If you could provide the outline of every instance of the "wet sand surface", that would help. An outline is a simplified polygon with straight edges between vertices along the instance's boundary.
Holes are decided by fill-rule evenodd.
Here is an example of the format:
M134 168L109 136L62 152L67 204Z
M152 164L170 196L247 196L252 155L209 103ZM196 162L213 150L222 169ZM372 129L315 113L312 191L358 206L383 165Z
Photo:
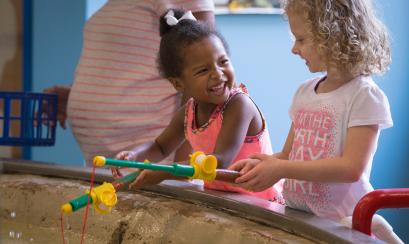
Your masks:
M84 243L227 243L314 243L309 240L281 230L242 218L239 213L211 208L203 203L184 201L145 191L119 192L117 205L111 213L104 215L96 213L91 207L88 216L86 234ZM0 243L62 243L60 227L60 209L61 205L83 194L90 187L88 182L28 175L1 174L0 179ZM80 243L82 224L85 212L85 208L64 217L64 234L69 243Z

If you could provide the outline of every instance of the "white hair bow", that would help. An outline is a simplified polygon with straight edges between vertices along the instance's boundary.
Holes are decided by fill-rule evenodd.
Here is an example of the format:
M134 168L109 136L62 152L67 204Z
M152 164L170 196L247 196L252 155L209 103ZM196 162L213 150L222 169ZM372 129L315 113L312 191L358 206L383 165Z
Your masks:
M167 14L163 17L166 19L166 23L170 26L173 26L179 23L179 21L183 20L184 19L197 20L193 15L191 11L188 11L180 18L179 19L175 18L173 10L169 10Z

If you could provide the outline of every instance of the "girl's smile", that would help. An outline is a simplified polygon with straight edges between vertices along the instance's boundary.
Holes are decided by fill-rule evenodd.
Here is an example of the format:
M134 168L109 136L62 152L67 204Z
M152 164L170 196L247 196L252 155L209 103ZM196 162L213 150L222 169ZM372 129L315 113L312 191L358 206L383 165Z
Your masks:
M216 96L220 96L224 94L227 89L227 87L225 82L223 82L218 85L211 87L208 89L209 93L214 95Z

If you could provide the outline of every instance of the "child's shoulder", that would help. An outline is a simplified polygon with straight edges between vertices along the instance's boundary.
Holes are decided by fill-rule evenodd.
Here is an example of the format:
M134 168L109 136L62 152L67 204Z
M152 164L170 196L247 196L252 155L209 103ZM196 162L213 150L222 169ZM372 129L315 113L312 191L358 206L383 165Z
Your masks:
M249 104L253 103L248 93L247 88L243 86L243 87L232 88L232 93L229 99L226 103L225 106L226 108L232 106Z
M354 88L374 88L379 89L378 85L376 84L371 76L370 76L361 75L356 77L350 82Z
M372 78L371 76L367 76L361 75L356 77L348 83L347 84L349 87L348 91L352 91L357 95L355 96L360 96L364 94L377 94L377 96L384 96L384 92L382 90L375 82Z
M366 99L377 101L376 104L380 101L384 101L384 102L388 103L388 100L386 95L382 89L378 86L372 78L371 76L360 76L355 78L352 82L351 86L349 90L354 92L355 94L355 98L362 99L366 97L368 98Z
M229 99L224 106L224 111L250 111L256 108L255 104L248 94L248 91L246 87L242 84L240 86L232 89L232 94Z
M226 104L226 108L227 106L238 105L236 104L242 105L249 104L253 103L250 97L247 93L242 92L238 92L233 95L232 96L229 100L230 101Z

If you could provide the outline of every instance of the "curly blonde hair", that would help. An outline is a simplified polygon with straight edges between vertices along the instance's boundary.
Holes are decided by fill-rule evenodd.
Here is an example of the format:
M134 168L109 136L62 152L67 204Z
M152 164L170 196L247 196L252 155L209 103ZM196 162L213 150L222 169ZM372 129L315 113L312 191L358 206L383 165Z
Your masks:
M326 63L328 68L333 67L348 71L355 75L364 74L362 75L382 74L387 70L391 61L391 56L389 38L386 28L382 22L376 17L372 2L371 0L283 0L282 4L286 13L290 12L305 17L308 30L317 46L320 55Z

